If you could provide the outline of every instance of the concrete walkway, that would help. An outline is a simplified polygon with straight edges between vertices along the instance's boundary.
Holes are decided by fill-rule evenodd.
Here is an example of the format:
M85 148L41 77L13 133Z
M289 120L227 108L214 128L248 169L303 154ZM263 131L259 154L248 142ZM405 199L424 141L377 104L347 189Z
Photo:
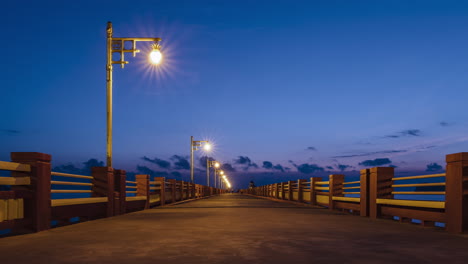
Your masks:
M138 264L149 263L153 264L162 263L186 264L193 263L270 263L411 263L468 263L468 240L466 236L448 234L444 231L386 220L375 220L333 212L324 209L304 207L236 194L218 196L177 205L148 210L110 218L87 222L33 234L4 238L0 239L0 263L86 263L131 263Z

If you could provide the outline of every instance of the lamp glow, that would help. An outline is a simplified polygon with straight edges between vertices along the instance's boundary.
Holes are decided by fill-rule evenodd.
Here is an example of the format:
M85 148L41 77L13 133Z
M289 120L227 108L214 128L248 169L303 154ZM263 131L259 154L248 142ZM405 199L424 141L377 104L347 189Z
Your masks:
M204 149L207 151L209 151L211 149L211 145L208 143L204 145Z
M220 165L217 161L215 164L215 168L219 168L220 166Z
M157 65L161 63L163 57L161 52L159 48L159 46L154 46L153 49L149 55L150 62L155 65Z

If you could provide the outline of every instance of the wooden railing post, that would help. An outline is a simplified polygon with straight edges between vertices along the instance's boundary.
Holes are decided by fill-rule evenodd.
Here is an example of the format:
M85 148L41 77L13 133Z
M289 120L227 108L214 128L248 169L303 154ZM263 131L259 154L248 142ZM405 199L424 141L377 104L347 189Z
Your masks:
M280 183L275 183L275 198L278 199L280 198Z
M369 216L372 218L377 218L381 216L380 213L379 206L376 202L377 199L393 199L392 190L392 179L394 176L394 167L374 167L370 169L369 192Z
M37 232L50 229L51 215L51 164L50 166L51 159L51 155L37 152L11 152L11 161L19 163L28 164L31 166L31 171L30 175L31 179L31 184L28 186L12 186L12 191L21 190L25 190L32 193L32 199L24 199L24 218L28 218L32 219L32 224L31 229ZM20 174L19 172L12 172L13 177Z
M344 179L344 175L342 174L333 174L329 175L329 209L333 211L334 207L333 196L343 196Z
M137 191L136 196L146 196L146 201L144 209L149 209L150 201L150 196L149 179L149 175L145 174L141 174L143 175L137 175L135 176L137 185L136 183Z
M369 188L370 170L368 169L364 169L360 170L360 216L367 217L369 217Z
M184 189L185 185L184 187L185 182L182 179L180 182L180 200L184 200L185 198L184 199L185 195L185 187Z
M298 179L297 183L298 187L298 200L299 202L303 202L304 201L304 197L303 192L304 192L303 183L307 181L304 179Z
M176 201L176 180L174 179L168 179L167 181L171 183L171 203L175 203Z
M288 200L291 201L293 200L293 187L292 189L293 183L292 185L293 181L288 181Z
M124 170L114 170L114 192L115 190L114 197L114 215L126 214L126 171Z
M450 154L446 156L446 160L447 164L446 169L446 198L445 207L447 219L447 231L454 233L461 233L468 230L468 152L462 152L460 153Z
M311 177L310 180L310 204L313 205L317 205L317 200L315 187L317 186L315 182L322 181L322 178L320 177Z
M92 192L91 197L108 197L107 212L107 218L114 215L113 208L114 210L114 196L113 198L114 192L114 169L110 167L92 167L92 178L93 176L92 184L93 184L92 188Z
M285 193L284 188L285 190L284 186L285 188L284 184L285 186L284 182L281 182L281 199L284 200L285 198Z
M160 186L159 194L160 196L160 204L161 206L165 205L165 177L154 177L154 181L158 182Z

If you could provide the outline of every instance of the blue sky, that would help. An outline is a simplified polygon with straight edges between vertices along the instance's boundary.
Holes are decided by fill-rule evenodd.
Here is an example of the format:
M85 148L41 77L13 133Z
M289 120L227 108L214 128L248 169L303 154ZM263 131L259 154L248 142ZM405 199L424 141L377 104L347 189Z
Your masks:
M446 154L468 150L468 112L463 110L467 100L468 24L468 3L461 1L130 1L96 1L10 1L3 6L0 19L5 46L0 72L2 83L0 137L0 160L8 160L11 151L34 151L52 154L54 166L70 163L80 166L91 158L105 161L106 127L105 102L105 30L107 21L113 21L115 37L161 37L165 61L157 71L147 66L146 53L150 46L141 43L138 48L142 50L123 70L114 66L114 167L136 172L138 164L154 171L180 172L185 177L188 171L175 169L173 155L189 156L189 137L212 140L217 146L209 155L235 167L232 182L241 188L250 178L260 182L290 178L307 177L339 170L337 165L346 165L345 172L365 168L368 160L396 166L398 172L425 171L428 164L437 163L443 167ZM287 171L263 168L264 160L291 169ZM144 158L152 159L171 161L171 167L164 168Z

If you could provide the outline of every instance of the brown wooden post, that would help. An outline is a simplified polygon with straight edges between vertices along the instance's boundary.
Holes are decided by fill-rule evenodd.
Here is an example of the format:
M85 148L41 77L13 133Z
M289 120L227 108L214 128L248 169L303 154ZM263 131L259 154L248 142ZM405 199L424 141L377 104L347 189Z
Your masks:
M171 186L171 203L177 202L176 201L176 180L174 179L169 179L166 181L170 182Z
M136 196L146 196L146 201L144 209L149 209L150 203L149 175L145 174L141 174L143 175L137 175L135 176L137 185L137 190Z
M339 196L341 197L345 195L343 195L344 179L344 175L342 174L331 174L333 175L329 175L329 209L333 211L334 207L333 196Z
M290 201L294 200L292 198L293 194L293 190L292 185L293 181L288 181L288 200Z
M278 199L280 198L280 191L279 193L280 187L280 183L275 183L275 198Z
M360 170L360 216L367 217L369 217L369 190L370 170L368 169L364 169Z
M126 214L126 171L124 170L114 170L114 189L115 193L114 198L114 215Z
M160 186L159 195L160 193L160 204L161 206L165 204L165 177L154 177L154 181L158 182Z
M11 152L11 158L12 162L27 164L31 165L31 173L29 174L31 178L31 184L28 186L11 186L12 190L15 191L25 190L32 193L32 199L24 199L24 218L32 219L32 226L26 226L26 228L30 228L34 231L37 232L50 229L51 215L51 164L50 166L51 159L51 155L43 153L33 152ZM10 172L13 177L25 176L23 173L17 172Z
M304 179L298 179L297 183L298 187L298 200L299 202L303 202L304 200L304 196L303 194L304 190L303 183L307 181Z
M393 192L392 183L392 179L394 176L394 167L374 167L370 168L369 193L369 216L372 218L377 218L381 216L380 213L379 206L376 202L377 199L393 199L392 190Z
M184 200L185 192L185 183L182 179L180 182L180 198L181 196L180 200Z
M176 179L176 200L178 201L182 200L182 194L183 196L182 191L182 183L181 181L177 181ZM179 194L180 199L177 199L177 194Z
M284 184L285 186L284 182L281 182L281 187L280 185L281 189L281 199L283 199L284 201L285 197L285 190L284 192L285 187Z
M461 233L468 230L468 152L462 152L460 153L450 154L446 156L446 160L447 164L446 169L446 198L445 207L447 219L447 230L452 233Z
M317 205L317 199L316 195L317 191L315 190L316 184L316 182L321 181L322 181L322 177L311 177L310 180L310 204L313 205Z
M108 197L107 214L107 218L114 215L113 208L114 210L114 196L113 198L114 192L114 169L110 167L92 167L92 178L93 176L92 184L93 184L92 188L92 192L91 197Z

